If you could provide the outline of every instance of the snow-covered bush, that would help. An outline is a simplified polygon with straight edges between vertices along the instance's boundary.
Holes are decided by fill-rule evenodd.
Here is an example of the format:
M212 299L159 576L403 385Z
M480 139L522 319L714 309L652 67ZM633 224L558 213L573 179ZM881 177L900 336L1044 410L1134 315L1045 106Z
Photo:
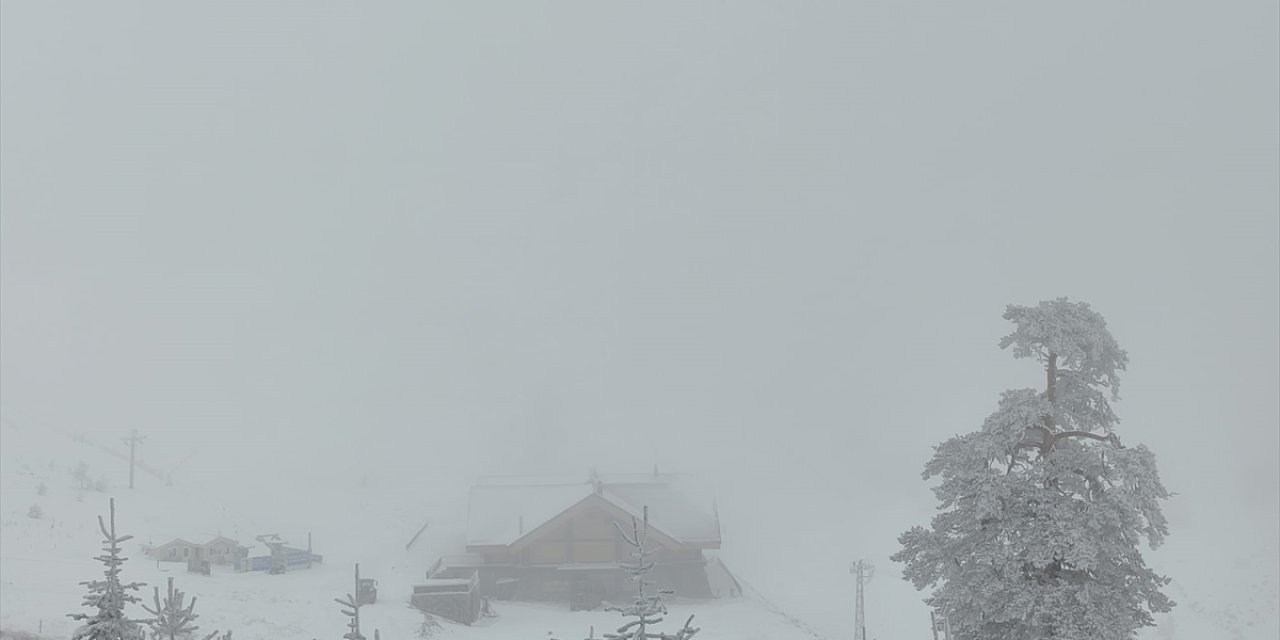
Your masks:
M429 613L423 612L424 619L417 629L417 637L424 639L428 639L433 637L442 630L442 625Z
M72 469L72 476L77 482L78 487L83 490L89 488L90 485L88 465L82 460Z

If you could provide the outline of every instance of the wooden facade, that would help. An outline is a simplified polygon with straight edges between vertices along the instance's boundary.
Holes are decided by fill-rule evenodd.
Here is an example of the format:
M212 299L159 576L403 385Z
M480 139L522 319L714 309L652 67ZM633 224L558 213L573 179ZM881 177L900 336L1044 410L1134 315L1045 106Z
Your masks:
M482 596L531 601L560 601L590 609L604 602L625 603L635 594L635 584L622 566L633 562L634 547L625 541L619 526L628 532L646 507L652 515L646 547L655 566L649 577L659 588L673 590L679 597L712 598L704 551L720 547L719 526L713 504L704 509L691 508L688 501L666 486L664 478L645 478L640 482L661 487L639 487L635 478L612 486L594 475L580 493L563 484L547 484L547 493L566 505L562 508L534 508L539 492L536 484L512 487L510 500L503 504L503 486L488 485L474 489L466 555L442 559L429 573L429 578L446 579L477 575ZM507 517L508 528L494 527L494 521ZM654 504L633 505L636 495ZM522 511L536 512L538 516L526 518Z
M218 536L204 545L205 551L205 558L214 564L225 565L233 564L237 554L237 549L239 546L238 541L221 536Z
M203 545L178 538L164 544L146 549L145 555L152 559L165 562L187 562L193 559L203 559L204 547Z

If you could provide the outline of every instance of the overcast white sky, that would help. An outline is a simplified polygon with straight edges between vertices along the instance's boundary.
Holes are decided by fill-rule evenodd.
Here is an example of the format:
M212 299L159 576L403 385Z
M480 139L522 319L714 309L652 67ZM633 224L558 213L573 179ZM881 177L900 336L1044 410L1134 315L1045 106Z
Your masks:
M1209 512L1263 541L1280 536L1280 164L1278 11L1275 1L1169 2L1112 3L594 2L449 3L3 3L0 13L0 388L5 416L113 437L140 428L153 459L175 461L193 446L238 448L247 459L302 446L323 460L353 453L411 478L413 461L444 456L465 472L583 471L588 468L708 467L725 487L774 487L759 506L822 531L827 511L859 511L878 523L875 533L826 531L817 542L890 554L895 533L924 521L934 503L918 474L936 442L978 428L1004 388L1039 385L1043 374L998 349L1004 305L1067 296L1094 304L1132 360L1117 408L1125 443L1147 442L1182 501L1170 511L1176 523Z

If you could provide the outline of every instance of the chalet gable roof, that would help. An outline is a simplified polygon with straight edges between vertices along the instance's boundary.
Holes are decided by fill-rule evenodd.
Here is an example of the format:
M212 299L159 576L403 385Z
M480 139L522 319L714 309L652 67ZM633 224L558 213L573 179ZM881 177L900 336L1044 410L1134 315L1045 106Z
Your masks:
M643 512L635 513L599 494L593 492L572 506L519 537L508 545L512 550L519 550L538 539L559 525L594 507L611 514L629 535L631 532L625 521L634 518L638 521L644 517ZM648 534L663 546L679 546L681 542L659 528L650 520Z
M678 474L626 474L594 475L590 479L555 477L482 477L471 490L466 541L467 547L490 546L521 546L573 515L594 505L612 514L623 524L632 516L641 519L644 507L648 506L651 532L655 532L660 542L717 548L720 542L720 529L713 496L695 477Z
M172 547L183 546L200 547L200 544L191 542L181 538L177 538L160 545L154 547L155 550L160 550Z
M209 547L220 543L224 543L233 546L239 546L238 541L218 534L203 544L176 537L162 544L149 547L155 550L165 549L178 546L203 547Z

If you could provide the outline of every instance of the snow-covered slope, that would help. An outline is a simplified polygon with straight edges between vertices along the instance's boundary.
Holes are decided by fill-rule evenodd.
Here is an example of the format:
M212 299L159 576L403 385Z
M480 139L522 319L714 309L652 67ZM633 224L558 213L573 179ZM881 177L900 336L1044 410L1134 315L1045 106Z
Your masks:
M337 634L346 621L332 599L351 591L353 564L360 562L362 575L380 580L380 602L361 611L366 632L380 628L383 639L416 638L425 618L406 604L412 586L439 554L455 552L462 540L468 471L434 459L415 467L416 453L380 465L358 464L347 470L307 464L307 458L280 459L278 451L220 451L198 455L169 486L152 475L139 473L136 490L127 489L127 467L118 444L75 441L65 433L2 422L0 432L0 630L43 631L48 638L67 638L83 591L77 583L101 575L96 517L106 514L110 496L116 499L118 529L135 537L128 548L125 577L161 587L169 577L198 600L201 629L234 629L239 639L301 640ZM847 635L852 616L847 559L819 551L848 537L851 548L882 537L891 550L892 536L915 516L885 512L869 522L850 509L847 521L814 528L794 527L804 515L785 510L793 488L735 478L734 491L723 491L720 500L726 542L721 554L749 588L747 598L707 603L675 601L671 619L696 614L702 638L838 638ZM1276 552L1253 532L1240 531L1227 541L1211 511L1191 515L1182 496L1170 504L1174 531L1166 546L1150 554L1153 566L1175 578L1168 590L1180 606L1142 637L1154 640L1190 639L1269 640L1280 636L1280 592ZM182 563L157 563L144 558L139 545L181 537L198 541L220 534L248 543L262 533L278 533L293 545L303 546L309 532L324 564L278 576L216 568L211 576L189 574ZM617 613L565 611L562 607L498 603L498 616L469 628L443 621L432 633L438 638L574 638L618 626ZM930 637L919 595L897 579L897 566L879 559L881 573L868 590L869 635L886 640ZM814 552L763 553L755 551L797 534ZM80 490L71 472L84 461L91 482L104 481L106 491ZM390 465L413 467L410 475L386 473ZM427 527L409 550L405 545L426 523ZM40 518L28 517L32 505L39 505Z
M380 486L375 477L305 477L262 482L262 476L187 479L169 487L152 477L138 476L136 489L127 489L127 481L109 480L105 491L81 490L71 471L83 460L93 478L127 478L126 463L103 449L57 433L2 424L4 448L0 493L0 630L41 632L48 638L67 638L75 625L66 614L77 610L84 589L76 583L101 576L101 565L92 559L99 551L96 517L107 513L109 497L116 499L118 531L135 536L127 545L126 579L147 582L146 594L173 576L177 587L196 597L201 630L232 629L240 640L302 640L339 634L346 620L332 599L352 591L353 563L360 562L362 576L379 579L379 603L362 609L362 627L370 638L375 627L386 640L418 637L425 617L406 603L412 587L438 553L455 547L461 533L461 514L449 496L433 497L430 487ZM303 545L309 532L324 564L278 576L235 572L216 565L211 576L187 573L184 563L160 563L144 558L140 546L179 537L200 542L219 533L247 543L261 533L279 533L293 545ZM430 633L436 638L575 638L616 628L622 620L615 612L568 612L564 607L498 603L496 616L469 628L442 620ZM774 640L813 636L759 600L747 598L706 603L678 601L671 603L671 620L693 614L704 630L699 637ZM405 546L426 520L429 526L409 550ZM40 505L40 518L28 517L31 505Z

